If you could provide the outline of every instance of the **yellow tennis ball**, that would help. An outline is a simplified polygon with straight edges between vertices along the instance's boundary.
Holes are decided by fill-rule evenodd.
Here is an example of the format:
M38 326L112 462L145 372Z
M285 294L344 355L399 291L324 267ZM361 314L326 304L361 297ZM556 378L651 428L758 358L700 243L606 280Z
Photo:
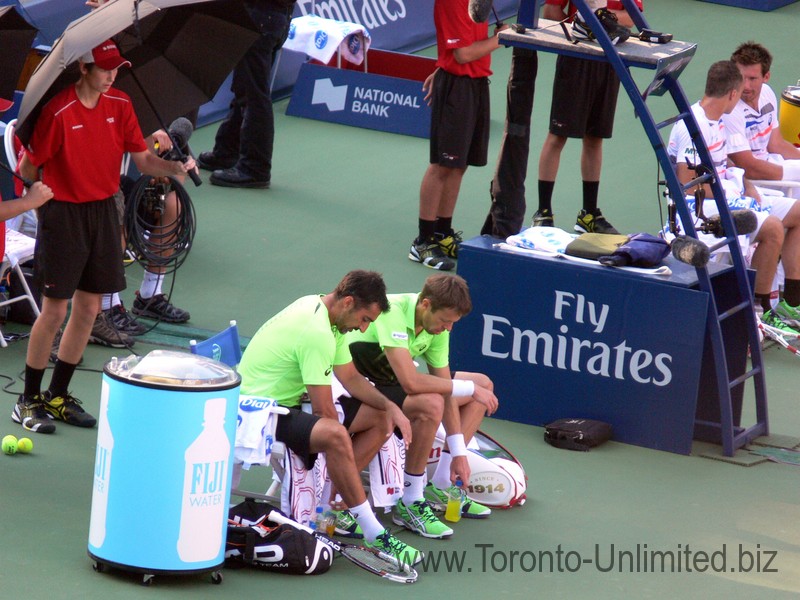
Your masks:
M6 435L2 440L1 448L4 453L8 455L12 455L16 453L18 448L18 441L16 437L12 435Z
M17 443L17 451L21 453L30 453L33 449L33 441L29 438L25 437L19 439Z

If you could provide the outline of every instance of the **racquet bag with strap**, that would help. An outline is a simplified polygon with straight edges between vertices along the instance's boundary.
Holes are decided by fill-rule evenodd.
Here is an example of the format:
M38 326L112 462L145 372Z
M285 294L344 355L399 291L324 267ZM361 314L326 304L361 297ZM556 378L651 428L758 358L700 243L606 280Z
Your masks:
M333 550L310 534L289 525L275 525L266 519L269 512L279 510L268 503L248 499L229 509L229 515L225 554L225 567L236 568L250 566L281 573L311 575L321 574L328 571L333 561Z

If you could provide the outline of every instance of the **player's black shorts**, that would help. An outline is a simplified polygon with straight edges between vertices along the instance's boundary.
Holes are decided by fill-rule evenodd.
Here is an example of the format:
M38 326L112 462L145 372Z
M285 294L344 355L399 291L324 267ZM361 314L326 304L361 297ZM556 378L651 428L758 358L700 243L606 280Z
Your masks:
M44 296L59 299L70 299L76 290L99 294L113 293L125 289L125 279L122 259L121 238L118 213L113 196L104 200L81 203L52 200L38 208L39 228L36 247L37 278Z
M572 138L582 138L586 135L601 138L611 138L620 82L612 66L608 63L559 55L557 58L553 90L550 121L550 132L556 135Z
M441 69L436 72L432 89L430 151L430 163L452 168L465 168L469 165L476 166L483 166L487 165L490 117L489 84L488 77L474 78L466 76L457 76Z
M321 417L304 412L298 408L289 408L289 413L285 415L280 415L277 420L275 439L283 443L294 452L303 459L307 469L312 469L318 454L310 452L310 439L312 429Z

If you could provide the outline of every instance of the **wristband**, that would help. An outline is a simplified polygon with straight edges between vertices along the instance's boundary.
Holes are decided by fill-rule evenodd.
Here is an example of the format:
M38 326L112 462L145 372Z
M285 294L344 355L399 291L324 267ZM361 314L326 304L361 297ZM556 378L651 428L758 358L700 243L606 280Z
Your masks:
M455 434L446 437L446 440L450 454L454 457L459 456L465 456L467 452L463 434Z
M475 388L474 382L469 380L453 379L452 382L452 391L451 395L457 397L464 397L473 396Z

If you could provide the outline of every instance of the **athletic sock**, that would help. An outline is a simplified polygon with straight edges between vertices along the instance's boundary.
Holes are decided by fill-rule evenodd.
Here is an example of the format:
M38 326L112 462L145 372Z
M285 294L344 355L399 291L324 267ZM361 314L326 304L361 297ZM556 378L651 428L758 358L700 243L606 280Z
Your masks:
M790 279L786 278L784 282L784 291L783 298L786 303L793 307L800 306L800 280Z
M771 293L762 294L764 293L755 293L754 296L755 300L762 308L764 313L765 313L772 309L771 298Z
M554 189L555 181L550 181L538 180L538 188L539 204L538 209L541 213L546 210L552 212L552 197Z
M436 228L435 233L440 235L443 237L447 236L452 230L452 217L443 217L437 216L436 223Z
M36 369L26 364L25 369L25 378L23 395L28 398L33 398L41 393L41 385L45 371L45 369Z
M415 474L404 472L404 490L402 499L404 504L409 505L413 502L423 499L423 492L425 473Z
M597 211L599 190L599 181L583 181L583 209L587 212L592 212Z
M123 304L118 292L112 294L104 294L102 297L102 305L101 307L102 311L108 311L113 307Z
M419 236L416 241L425 241L430 239L434 237L436 230L436 220L425 220L420 218L418 221L418 226Z
M451 484L450 475L450 468L452 461L452 457L449 451L443 450L431 481L436 487L443 490L449 488Z
M68 363L59 359L56 362L48 391L52 397L65 396L68 392L68 387L77 366L77 364Z
M155 273L145 270L143 280L140 286L139 293L140 297L147 299L152 298L152 297L161 293L161 285L163 278L162 274L158 273Z
M349 511L356 520L361 528L365 538L369 542L373 542L377 537L385 529L377 519L368 501L365 500L362 504L354 507L349 507Z

